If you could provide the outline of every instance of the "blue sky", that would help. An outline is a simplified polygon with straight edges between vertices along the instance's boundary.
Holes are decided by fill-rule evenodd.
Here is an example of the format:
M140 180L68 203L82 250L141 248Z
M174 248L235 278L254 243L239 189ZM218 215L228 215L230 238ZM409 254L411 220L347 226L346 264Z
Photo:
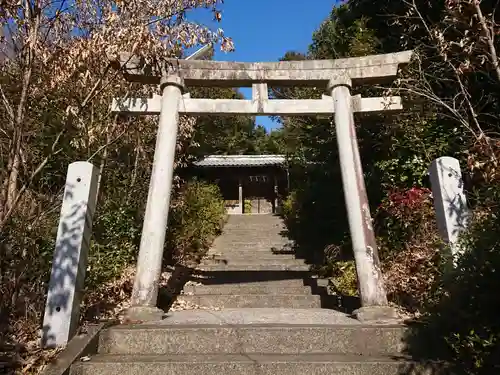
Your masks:
M215 60L228 61L257 62L276 61L290 50L305 52L310 44L312 34L329 14L337 0L225 0L222 9L222 21L218 23L212 20L208 12L196 12L189 16L190 20L202 23L213 28L221 27L227 36L233 38L236 51L228 54L216 49ZM257 117L257 124L264 125L268 130L278 126L266 117ZM241 89L247 97L251 96L250 89Z

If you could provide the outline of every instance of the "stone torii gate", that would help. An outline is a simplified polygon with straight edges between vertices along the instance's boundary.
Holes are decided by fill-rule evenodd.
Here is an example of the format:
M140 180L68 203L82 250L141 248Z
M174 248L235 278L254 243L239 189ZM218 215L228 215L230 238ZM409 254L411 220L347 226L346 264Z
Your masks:
M115 69L122 69L127 80L147 84L158 84L163 94L147 99L113 99L112 111L135 115L160 114L154 159L132 298L132 305L127 314L131 320L160 320L165 312L156 307L171 192L179 114L196 115L208 114L231 115L237 114L302 116L307 115L334 115L343 187L358 279L362 307L355 315L361 320L374 320L394 318L394 311L389 308L383 280L367 197L354 123L354 112L374 112L402 110L401 97L386 97L364 98L352 96L350 91L352 86L394 79L401 64L406 64L411 60L412 50L398 53L332 60L287 61L272 63L252 63L167 59L148 65L140 58L123 54L113 62ZM192 99L187 88L195 86L228 87L252 87L252 100ZM269 100L268 95L268 85L277 87L302 86L324 88L327 94L320 99L292 100Z

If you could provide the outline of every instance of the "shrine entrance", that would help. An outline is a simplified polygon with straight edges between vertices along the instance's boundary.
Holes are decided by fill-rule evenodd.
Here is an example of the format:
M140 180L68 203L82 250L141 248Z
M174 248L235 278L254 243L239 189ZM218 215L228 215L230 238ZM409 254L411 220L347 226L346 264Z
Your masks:
M413 51L406 51L397 53L332 60L285 61L273 63L253 63L168 59L158 59L150 63L139 57L123 54L112 59L112 66L124 73L125 78L131 82L159 85L162 94L147 98L113 99L112 110L116 113L127 113L131 115L159 115L159 125L154 159L132 298L132 305L127 314L131 320L159 320L164 313L156 306L171 195L177 134L180 114L195 115L211 114L226 115L242 114L256 116L320 116L333 117L339 153L343 188L358 280L362 308L360 312L374 317L387 315L389 307L380 265L358 147L353 113L364 113L402 110L401 98L396 96L363 98L359 95L352 95L350 90L359 85L390 81L397 76L400 65L409 63ZM195 86L216 87L252 87L252 98L248 100L218 99L192 99L188 89ZM325 92L320 99L286 100L271 100L268 95L268 87L287 87L302 86L315 87Z
M272 175L261 174L259 175L249 175L246 179L242 179L243 200L244 204L243 211L244 214L266 214L275 213L275 202L277 202L278 198L274 193L274 183L272 183Z
M210 155L194 163L195 167L194 175L218 185L225 201L228 214L275 214L281 212L282 197L286 195L288 184L288 175L286 169L286 158L282 155Z

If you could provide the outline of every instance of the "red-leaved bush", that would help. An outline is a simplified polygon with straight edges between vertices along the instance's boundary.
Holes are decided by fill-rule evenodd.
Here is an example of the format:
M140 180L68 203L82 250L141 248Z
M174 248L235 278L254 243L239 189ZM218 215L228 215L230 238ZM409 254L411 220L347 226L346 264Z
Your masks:
M395 302L413 312L419 311L431 296L434 282L440 271L439 249L440 239L437 230L431 191L426 188L414 187L404 191L393 191L381 204L378 208L375 217L375 226L388 294L391 301Z

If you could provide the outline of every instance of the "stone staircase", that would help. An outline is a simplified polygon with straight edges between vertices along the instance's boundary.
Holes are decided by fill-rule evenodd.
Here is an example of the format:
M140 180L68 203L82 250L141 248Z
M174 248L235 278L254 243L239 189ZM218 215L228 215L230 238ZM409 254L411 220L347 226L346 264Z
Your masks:
M285 229L280 218L272 215L241 215L231 216L224 229L224 234L216 239L206 258L199 267L198 281L203 285L185 288L182 298L189 303L209 307L222 308L321 308L326 296L326 289L317 286L317 281L312 275L303 260L296 259L290 242L282 233Z
M185 286L183 298L206 309L169 312L161 322L119 325L103 331L99 338L98 353L88 361L75 363L70 373L74 375L127 375L131 374L166 375L291 375L295 374L334 375L348 375L445 374L441 368L412 361L404 356L406 328L399 324L364 324L343 313L327 308L329 296L309 271L309 267L291 253L289 241L282 236L283 225L279 218L271 215L231 216L222 236L218 238L194 278L196 284Z

